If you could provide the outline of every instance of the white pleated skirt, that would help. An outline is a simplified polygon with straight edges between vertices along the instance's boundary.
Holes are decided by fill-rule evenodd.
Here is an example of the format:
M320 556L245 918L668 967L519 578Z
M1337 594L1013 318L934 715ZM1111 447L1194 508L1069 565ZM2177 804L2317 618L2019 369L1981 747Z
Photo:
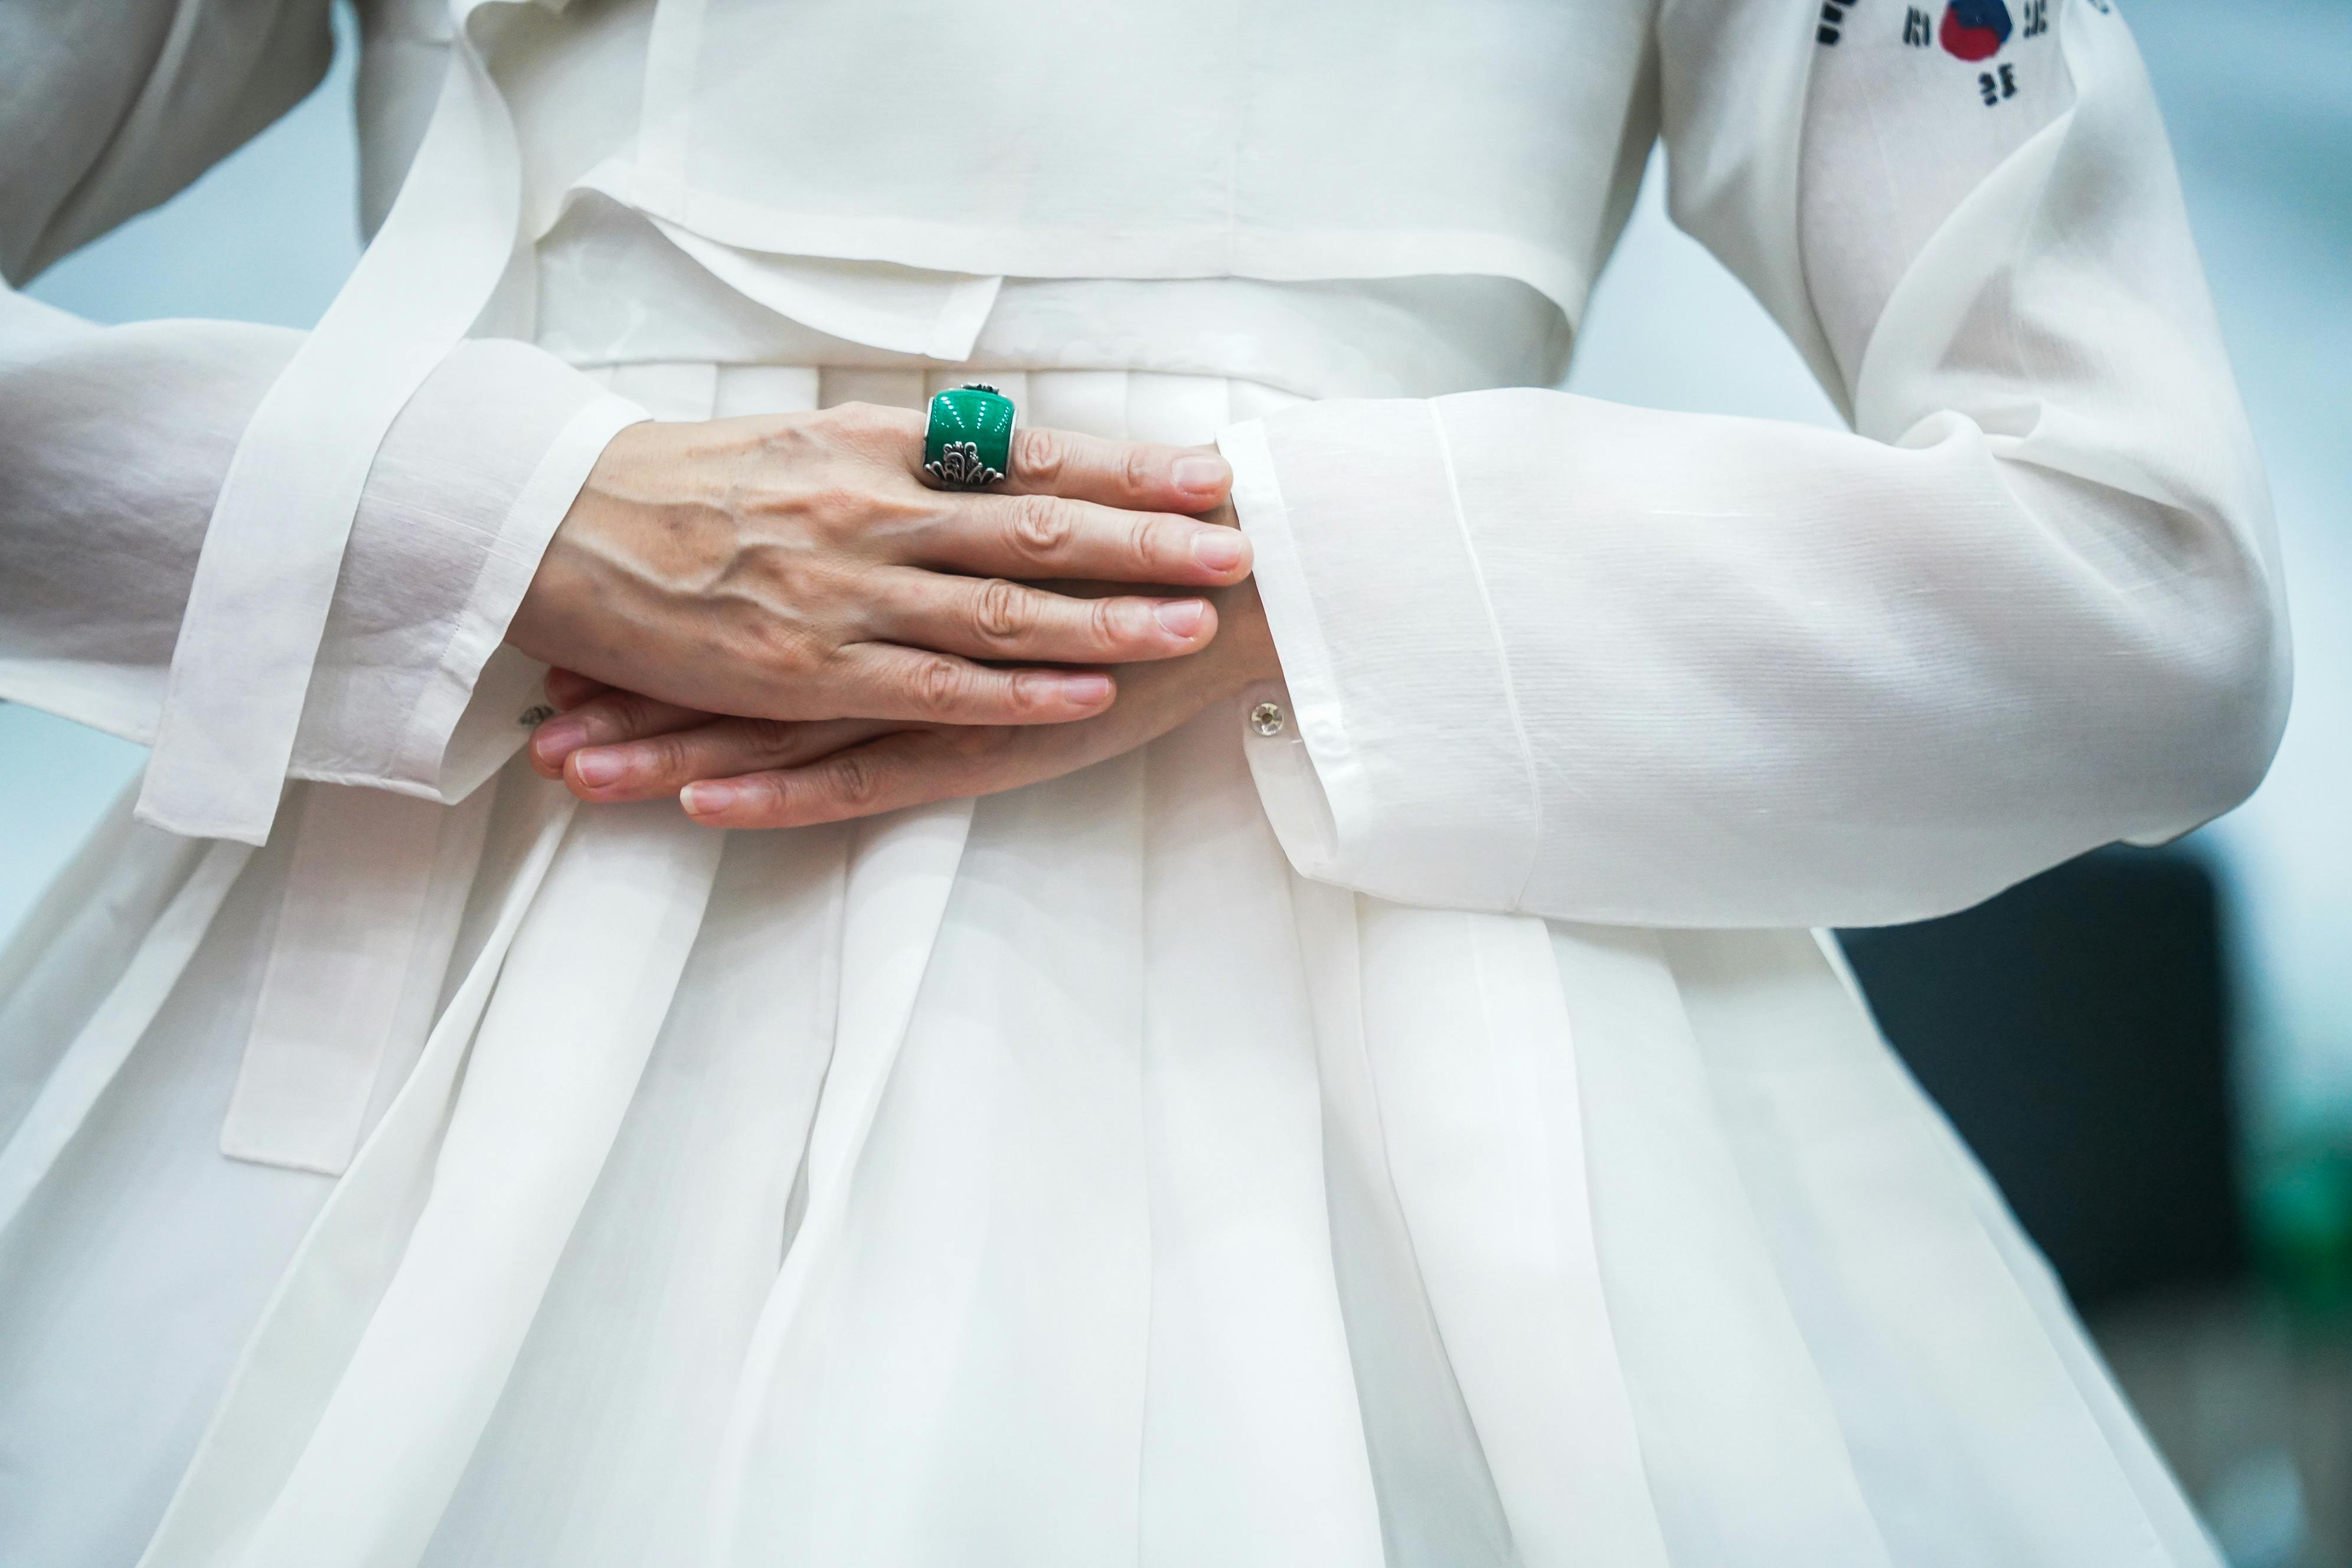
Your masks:
M282 842L246 859L112 824L66 875L0 973L0 1563L14 1568L1026 1568L1908 1565L2070 1568L2217 1561L2053 1283L1979 1170L1879 1039L1832 948L1814 933L1612 931L1391 905L1298 879L1258 807L1239 709L1218 708L1147 748L1045 785L857 825L720 836L661 805L583 808L517 766L497 779L435 1020L340 1178L224 1156L220 1147L290 871ZM1034 423L1194 442L1279 395L1213 377L1038 372L1005 378ZM660 415L924 396L922 374L638 365L609 377ZM36 1110L71 1100L87 1109L32 1150Z

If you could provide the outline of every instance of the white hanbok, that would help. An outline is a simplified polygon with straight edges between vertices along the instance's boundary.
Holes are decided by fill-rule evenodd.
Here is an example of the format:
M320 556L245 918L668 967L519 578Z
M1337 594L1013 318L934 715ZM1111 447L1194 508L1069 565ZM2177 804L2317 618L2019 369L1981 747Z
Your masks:
M1955 910L2089 846L2183 832L2252 787L2284 719L2284 613L2265 500L2137 56L2103 0L1895 12L1779 0L1229 6L1174 18L1066 0L975 7L617 4L367 7L362 127L376 245L315 334L179 322L100 331L9 296L0 323L0 691L156 745L149 773L0 957L0 1563L177 1568L1069 1565L2197 1565L2216 1557L2000 1199L1882 1043L1822 928ZM833 827L717 835L665 805L582 808L514 763L541 673L499 639L596 451L625 423L922 398L980 374L1041 424L1224 449L1286 674L1132 753L1030 789ZM5 177L0 262L24 275L184 182L296 95L319 68L323 5L255 14L152 5L119 29L44 18L46 49L0 51L0 127L47 154ZM1661 129L1677 217L1748 280L1853 417L1853 434L1628 408L1548 391Z

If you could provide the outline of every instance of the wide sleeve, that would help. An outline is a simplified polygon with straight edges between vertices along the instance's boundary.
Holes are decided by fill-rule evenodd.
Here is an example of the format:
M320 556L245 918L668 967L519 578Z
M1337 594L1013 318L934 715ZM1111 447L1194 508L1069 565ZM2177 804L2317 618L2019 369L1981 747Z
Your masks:
M1948 7L1963 26L1871 6L1668 0L1658 36L1673 213L1762 300L1852 418L1853 431L1654 411L1537 389L1300 406L1223 433L1296 722L1249 744L1261 797L1302 873L1405 902L1666 926L1865 924L1948 912L2097 844L2173 837L2231 807L2259 782L2283 728L2288 685L2284 616L2267 495L2213 320L2150 86L2123 24L2101 0Z
M607 439L642 413L541 352L513 342L462 343L431 371L373 452L310 678L289 773L448 800L467 793L519 743L535 672L499 643L544 546ZM143 743L154 739L209 519L248 420L303 342L296 331L229 322L162 321L101 329L0 287L0 698L51 710ZM310 89L324 61L326 5L126 8L110 27L90 27L84 7L12 8L5 24L15 47L0 51L0 138L41 154L11 161L0 218L0 261L16 279L173 192ZM184 629L199 642L237 639L250 629L219 622ZM143 34L152 11L169 24Z

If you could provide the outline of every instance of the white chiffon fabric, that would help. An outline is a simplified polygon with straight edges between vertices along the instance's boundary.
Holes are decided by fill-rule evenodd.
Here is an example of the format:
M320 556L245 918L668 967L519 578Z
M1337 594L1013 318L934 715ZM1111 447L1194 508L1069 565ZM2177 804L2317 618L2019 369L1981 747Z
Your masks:
M1878 1040L1832 953L1807 933L1652 933L1401 907L1301 879L1275 840L1249 774L1257 735L1234 703L1127 757L1030 790L854 826L720 837L657 805L583 812L518 767L499 777L433 1036L343 1180L221 1159L217 1146L289 851L258 850L127 1060L0 1239L0 1535L12 1563L170 1564L1025 1563L2209 1563L2214 1560L2045 1274L1960 1147ZM9 960L7 1085L22 1097L128 989L158 910L196 895L214 850L121 826L95 844ZM1067 427L1186 441L1286 400L1244 383L1077 372L1016 382L1026 408ZM667 380L739 406L776 375L715 368ZM819 402L886 391L871 371L807 376Z
M250 557L282 522L301 557L188 590L186 713L241 710L209 639L252 636L253 724L175 723L166 819L266 842L192 844L117 814L0 961L0 1563L165 1568L926 1568L1124 1564L2210 1567L2216 1559L2029 1244L1878 1036L1827 941L1790 925L1948 908L2100 837L2184 827L2244 785L2284 700L2266 514L2135 58L2105 6L2059 5L2012 116L1991 121L1942 57L1814 42L1811 5L1612 7L1526 8L1538 49L1291 7L1234 55L1298 90L1217 101L1223 132L1263 112L1290 163L1216 189L1196 125L1152 121L1183 245L1060 249L1006 218L988 247L898 226L860 257L804 182L742 228L743 179L854 175L780 154L800 114L891 148L930 132L832 57L888 31L894 12L850 6L694 5L551 15L460 2L375 8L373 60L417 66L445 104L388 224L373 267L280 388L348 371L363 387L247 427L320 445L287 489L231 471L203 550ZM1289 682L1244 693L1140 751L1043 785L847 826L719 836L659 805L585 810L512 763L473 793L445 759L403 799L281 777L337 665L336 605L376 560L370 520L417 342L357 353L396 325L450 337L466 327L529 332L540 436L486 523L507 609L604 422L790 411L998 380L1036 425L1228 449ZM1663 117L1681 217L1756 288L1864 432L1818 436L1516 391L1388 403L1514 379L1555 361ZM1458 107L1484 79L1406 58L1402 38L1473 55L1522 98L1470 106L1567 177L1501 189L1474 151L1426 166L1390 252L1292 243L1332 99L1423 73ZM436 756L485 769L520 736L511 652L441 683ZM1884 134L1940 171L1864 222ZM797 38L799 100L736 68ZM1227 81L1226 55L1193 40L1168 80ZM1483 247L1428 226L1491 196ZM286 623L229 614L265 579ZM1330 199L1368 222L1388 198L1377 183ZM1041 103L998 95L1003 148ZM1034 139L1084 165L1066 117ZM971 366L910 358L971 335ZM672 205L681 169L728 194Z

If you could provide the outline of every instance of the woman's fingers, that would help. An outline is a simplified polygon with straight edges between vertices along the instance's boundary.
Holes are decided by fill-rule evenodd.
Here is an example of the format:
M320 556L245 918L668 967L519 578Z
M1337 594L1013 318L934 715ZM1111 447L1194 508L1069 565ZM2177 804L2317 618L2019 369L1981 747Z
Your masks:
M1160 513L1139 512L1054 497L976 495L963 498L919 538L909 563L1024 580L1059 578L1206 586L1226 586L1248 575L1252 552L1245 536L1227 523Z
M715 827L785 827L849 819L935 801L988 793L1027 781L1020 765L1024 737L1032 731L901 731L845 749L804 766L692 782L680 791L680 804L696 821Z
M658 700L633 692L608 689L573 674L572 680L595 689L595 693L538 726L527 744L531 765L544 778L562 776L567 758L583 747L608 744L709 722L712 716L706 711ZM552 672L548 685L551 698L557 694ZM577 691L581 687L567 684L566 691Z
M1093 716L1110 705L1117 691L1111 676L1095 670L991 668L955 656L877 642L846 645L834 655L835 671L827 685L837 712L904 722L970 725L1063 723Z
M816 414L632 426L611 440L557 530L507 631L511 646L568 671L549 687L576 722L550 727L532 748L536 764L552 772L571 751L595 741L596 681L672 704L657 721L677 729L698 710L803 721L853 714L918 722L1034 724L1085 717L1110 701L1108 679L1066 671L983 669L978 663L1136 663L1198 650L1213 628L1205 605L1081 606L1014 584L1038 578L1222 590L1247 577L1248 542L1226 522L1050 493L942 494L915 483L922 421L911 411L850 405ZM1021 440L1019 487L1048 485L1163 507L1219 508L1228 482L1220 461L1205 454L1045 433ZM905 586L919 567L938 575L919 593Z
M793 724L824 723L846 715L887 721L887 726L929 722L977 725L1058 724L1092 717L1109 706L1117 693L1112 677L1093 669L993 668L963 658L883 642L861 642L835 649L824 685L830 711L807 721L756 720L779 732ZM566 776L567 760L584 748L610 746L709 724L712 712L619 689L605 689L539 725L527 745L532 767L544 777ZM1180 601L1197 607L1196 629L1184 635L1192 647L1206 642L1214 631L1213 610L1202 601ZM1076 615L1083 616L1089 602L1037 594ZM1132 661L1186 650L1163 645L1125 657ZM1155 626L1162 623L1151 601L1139 601L1140 619ZM1139 645L1156 634L1121 629L1116 636ZM1180 626L1190 617L1180 611L1172 616ZM1163 630L1157 635L1171 640L1178 635Z
M673 797L689 782L712 776L797 766L899 728L886 721L861 720L797 721L722 719L693 728L580 749L570 755L561 772L566 785L583 801L608 803Z
M680 789L680 804L695 820L718 827L784 827L862 816L939 800L991 794L1053 778L1120 753L1169 731L1221 693L1235 689L1231 672L1202 659L1157 662L1130 673L1118 708L1088 721L1070 725L981 729L954 726L927 726L898 730L798 763L750 772L721 746L709 759L715 766Z
M1102 438L1054 428L1024 426L1016 430L1011 447L1010 471L996 494L1052 495L1128 510L1189 513L1207 510L1226 500L1232 479L1230 468L1215 449ZM927 413L848 404L827 411L825 416L857 432L875 449L929 484L933 482L922 469Z
M1007 580L971 578L902 568L885 579L866 622L871 635L885 641L982 658L1006 661L1108 664L1153 660L1199 651L1215 636L1216 614L1205 598L1072 597Z
M1207 510L1225 500L1233 480L1229 465L1213 448L1109 439L1046 427L1022 427L1015 432L1011 449L1011 469L997 494L1051 495L1132 510L1191 513ZM826 411L827 418L854 430L875 450L929 485L933 482L922 468L927 413L873 405L846 404Z
M1013 494L1047 494L1132 510L1192 513L1208 510L1224 500L1233 480L1228 464L1213 449L1099 438L1042 426L1015 431L1005 491Z
M721 722L759 726L751 732L774 741L835 722L875 722L876 731L925 722L978 725L1058 724L1090 718L1110 706L1117 690L1110 676L1093 670L990 668L967 659L882 643L861 643L840 648L828 689L832 700L858 719L784 720L728 719ZM544 777L577 779L569 763L582 750L616 746L712 725L713 713L612 689L540 725L527 746L533 768ZM656 793L664 793L699 774L683 774Z

